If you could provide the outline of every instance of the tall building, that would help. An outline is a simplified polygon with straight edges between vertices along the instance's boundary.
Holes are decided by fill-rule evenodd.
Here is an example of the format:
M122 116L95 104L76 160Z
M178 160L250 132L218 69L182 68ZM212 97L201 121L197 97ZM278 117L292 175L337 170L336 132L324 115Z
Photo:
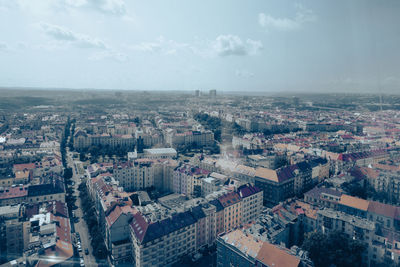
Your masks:
M263 207L262 202L263 204L263 191L260 189L250 184L246 185L244 185L239 187L237 191L242 200L242 221L243 223L247 223L254 220L261 214Z
M225 232L227 232L241 225L242 221L242 202L240 197L238 193L234 192L233 192L226 194L218 198L219 201L224 208L224 226Z
M213 98L216 97L217 93L218 92L214 89L213 89L209 91L209 96Z
M182 256L195 253L196 247L196 220L191 212L186 212L180 213L156 222L149 221L139 212L134 215L130 227L130 234L132 245L132 254L134 261L134 266L140 267L145 266L163 266L170 265L178 261Z
M199 97L200 95L200 90L195 90L195 97Z

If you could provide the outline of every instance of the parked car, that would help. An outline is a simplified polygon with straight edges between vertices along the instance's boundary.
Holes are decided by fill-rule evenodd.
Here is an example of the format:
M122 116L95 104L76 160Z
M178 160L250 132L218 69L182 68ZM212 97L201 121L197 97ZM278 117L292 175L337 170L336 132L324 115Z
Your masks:
M89 253L89 251L87 247L85 250L85 255L88 255Z

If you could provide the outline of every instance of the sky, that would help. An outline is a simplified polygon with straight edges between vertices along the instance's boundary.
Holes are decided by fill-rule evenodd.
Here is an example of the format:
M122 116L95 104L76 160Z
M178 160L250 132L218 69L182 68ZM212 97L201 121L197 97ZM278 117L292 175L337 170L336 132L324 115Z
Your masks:
M284 92L369 92L400 93L400 0L351 0L311 0L307 1L265 0L220 0L216 1L170 0L0 0L0 87L82 88L148 90L202 90Z

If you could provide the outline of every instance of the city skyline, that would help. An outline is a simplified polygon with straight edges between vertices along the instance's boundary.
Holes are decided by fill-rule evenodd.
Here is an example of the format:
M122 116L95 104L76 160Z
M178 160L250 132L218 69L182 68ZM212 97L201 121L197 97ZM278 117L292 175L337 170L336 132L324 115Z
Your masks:
M0 1L0 55L1 87L85 88L129 90L204 90L216 89L220 92L229 91L278 92L282 91L301 92L397 93L400 83L399 54L395 52L400 43L397 25L400 19L397 15L398 1L386 1L382 3L371 1L337 1L333 2L305 1L255 1L251 3L236 1L203 2L161 1L148 2L113 0L93 1L89 0L43 1L33 3L25 0L13 1Z

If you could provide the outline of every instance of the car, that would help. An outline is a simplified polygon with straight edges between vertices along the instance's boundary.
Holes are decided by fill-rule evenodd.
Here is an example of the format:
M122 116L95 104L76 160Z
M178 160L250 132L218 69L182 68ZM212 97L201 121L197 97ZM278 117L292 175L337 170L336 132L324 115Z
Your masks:
M87 247L85 250L85 255L88 255L89 253L89 251Z
M85 260L81 258L80 261L80 266L83 266L81 267L85 266L84 261Z
M82 249L79 245L78 250L78 252L82 252Z

